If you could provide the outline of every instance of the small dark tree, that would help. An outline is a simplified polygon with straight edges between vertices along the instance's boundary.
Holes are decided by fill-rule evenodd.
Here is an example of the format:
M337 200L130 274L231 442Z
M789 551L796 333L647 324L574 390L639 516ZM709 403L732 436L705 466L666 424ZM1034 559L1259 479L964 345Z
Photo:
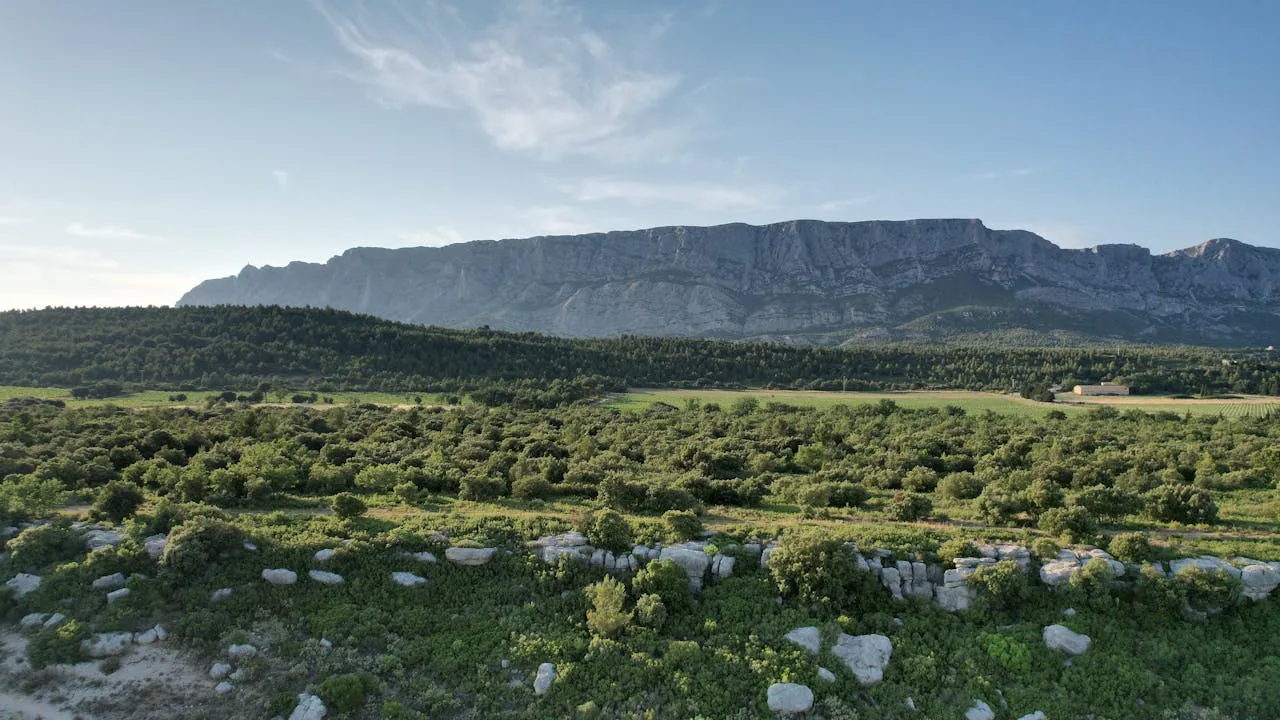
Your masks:
M343 492L333 496L331 503L331 507L334 513L340 518L345 519L349 519L361 516L367 511L367 506L361 499L350 493Z
M145 500L145 496L139 487L127 481L114 481L105 485L99 493L91 509L92 514L96 517L106 518L114 523L119 523L133 515Z

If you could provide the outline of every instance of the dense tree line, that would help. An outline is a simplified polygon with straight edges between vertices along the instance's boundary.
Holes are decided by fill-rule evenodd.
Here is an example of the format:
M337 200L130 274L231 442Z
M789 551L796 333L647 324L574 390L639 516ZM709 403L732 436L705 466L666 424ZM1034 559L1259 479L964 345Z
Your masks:
M828 390L945 388L1008 391L1111 380L1130 383L1135 392L1201 394L1226 392L1280 394L1280 365L1265 354L1228 353L1204 348L1115 347L1057 348L940 347L922 344L830 348L672 338L567 339L527 333L445 329L396 323L334 310L267 307L53 309L0 313L0 384L85 388L88 394L103 383L186 389L252 387L265 380L322 390L346 389L433 392L494 388L515 380L540 384L589 376L606 387L639 386L718 387L751 385Z

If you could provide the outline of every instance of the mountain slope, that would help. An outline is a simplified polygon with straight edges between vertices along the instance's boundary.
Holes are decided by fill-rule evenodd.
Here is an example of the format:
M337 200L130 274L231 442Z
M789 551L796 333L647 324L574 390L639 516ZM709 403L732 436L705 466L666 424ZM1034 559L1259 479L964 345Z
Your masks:
M204 282L181 298L179 305L250 305L329 306L407 322L459 327L480 326L581 337L632 334L733 338L764 338L833 344L866 335L899 338L939 338L965 333L1017 330L1133 340L1222 344L1272 344L1280 333L1280 251L1217 239L1193 248L1155 256L1139 246L1113 245L1084 250L1064 250L1029 232L990 230L977 220L916 220L845 223L797 221L761 226L668 227L587 235L472 242L438 248L352 249L324 264L293 263L283 268L246 268L237 276Z

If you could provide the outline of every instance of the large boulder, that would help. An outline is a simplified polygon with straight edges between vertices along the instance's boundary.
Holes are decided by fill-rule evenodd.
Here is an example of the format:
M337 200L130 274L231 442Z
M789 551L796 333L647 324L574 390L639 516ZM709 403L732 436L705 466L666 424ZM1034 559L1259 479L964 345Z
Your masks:
M413 573L405 572L392 572L392 580L397 584L406 587L414 587L426 584L427 579Z
M269 583L276 586L283 586L292 585L297 582L297 575L294 571L286 569L264 569L261 574L262 578Z
M118 546L124 539L124 534L120 531L94 527L87 531L83 537L86 547L91 551L97 550L102 548Z
M255 657L258 653L256 646L249 644L233 644L228 647L227 656L233 660L242 660Z
M116 632L114 633L103 633L95 635L82 641L81 647L91 658L101 658L122 655L133 643L133 634L128 632Z
M791 714L808 712L812 708L814 701L814 694L808 686L792 683L774 683L767 690L768 707L772 712Z
M679 565L684 569L689 580L689 587L691 592L701 592L704 578L710 564L710 559L703 550L674 545L662 549L658 560L669 560Z
M35 612L24 615L19 622L19 627L26 629L42 626L45 622L48 616L47 614Z
M106 596L108 604L112 604L125 599L129 596L131 592L129 588L122 588L108 592Z
M158 534L147 537L144 541L144 549L147 554L152 560L159 561L163 555L168 543L167 536L163 534Z
M319 697L309 694L299 694L297 705L290 715L288 720L322 720L327 715L327 709L323 702Z
M807 650L812 654L818 654L821 649L821 635L819 629L815 626L806 626L797 628L791 631L784 636L785 639Z
M1043 640L1048 648L1072 655L1081 655L1089 649L1092 640L1089 636L1073 632L1067 627L1055 624L1045 627L1042 634Z
M1242 571L1233 565L1219 558L1208 556L1203 556L1196 558L1184 558L1171 561L1170 565L1172 574L1176 575L1192 568L1196 568L1207 571L1220 571L1228 574L1238 579L1242 578Z
M555 665L551 663L542 663L537 670L534 681L533 686L535 694L540 696L548 693L554 681L558 676Z
M124 587L126 579L123 573L119 572L102 576L94 580L91 585L94 590L103 591L109 591Z
M986 702L975 699L973 705L965 712L965 720L995 720L996 716L994 712Z
M336 585L344 582L344 578L339 574L327 571L313 570L309 570L308 574L311 579L316 582L327 585Z
M841 633L832 653L842 659L862 685L871 685L881 681L892 654L892 642L888 637L878 634L852 636Z
M1042 711L1035 711L1035 712L1022 716L1017 720L1047 720L1047 715Z
M216 663L212 665L209 674L210 678L217 680L222 680L228 677L231 673L233 668L229 663Z
M1053 587L1064 585L1068 583L1072 575L1080 570L1080 564L1074 560L1069 561L1056 561L1047 563L1040 568L1040 578L1043 584Z
M1241 571L1241 579L1243 586L1243 594L1253 600L1260 600L1266 597L1280 585L1280 571L1270 565L1258 563L1246 566Z
M935 586L934 591L936 600L940 607L950 612L969 610L976 596L975 590L967 585L962 584L957 586Z
M318 562L325 562L331 559L335 555L336 550L329 548L318 550L313 556L313 559Z
M818 667L818 677L823 680L830 683L834 683L837 679L834 673L830 670L824 667Z
M496 552L496 548L466 548L452 547L445 550L445 556L447 560L459 565L470 566L477 566L487 564L492 558Z
M14 589L14 597L21 598L34 591L40 586L42 579L40 576L24 573L19 573L4 584Z

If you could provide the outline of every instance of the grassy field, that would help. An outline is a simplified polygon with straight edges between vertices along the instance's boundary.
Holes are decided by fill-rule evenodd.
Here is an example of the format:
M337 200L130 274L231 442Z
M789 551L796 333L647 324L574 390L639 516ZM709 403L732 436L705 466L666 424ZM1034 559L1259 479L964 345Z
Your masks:
M828 407L844 404L867 404L889 399L904 408L958 406L972 413L987 411L1035 416L1041 416L1056 409L1070 414L1103 405L1109 406L1121 411L1135 409L1150 412L1190 413L1194 415L1224 415L1228 417L1261 416L1280 412L1280 399L1250 397L1220 400L1176 399L1160 396L1122 398L1123 402L1072 401L1049 404L1031 401L1015 395L967 391L841 392L771 390L686 390L636 389L612 398L608 405L626 410L638 410L659 402L681 407L688 400L726 405L750 396L762 403L773 402L812 407Z
M219 391L199 391L155 390L139 392L106 399L73 399L68 388L41 388L10 386L0 386L0 402L15 398L34 398L64 401L68 407L85 407L109 405L128 407L198 406L203 404L207 396L216 395ZM424 393L340 392L327 393L317 393L321 398L328 397L333 399L335 405L353 403L370 403L382 405L412 405L419 396L426 405L445 404L444 396ZM268 394L266 404L289 404L286 397L283 402L274 394ZM184 393L186 400L170 399ZM236 391L241 394L250 391Z

